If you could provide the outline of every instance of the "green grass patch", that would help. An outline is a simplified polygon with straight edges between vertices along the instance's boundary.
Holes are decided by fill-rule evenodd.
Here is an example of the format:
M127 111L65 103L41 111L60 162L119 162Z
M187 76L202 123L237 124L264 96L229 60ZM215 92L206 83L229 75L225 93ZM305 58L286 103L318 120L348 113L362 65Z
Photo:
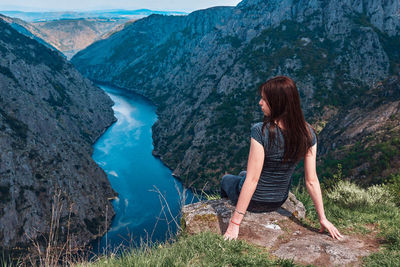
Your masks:
M243 241L224 241L221 235L207 232L191 236L181 235L175 243L155 244L151 246L145 246L139 249L127 250L120 256L102 257L92 263L85 263L77 266L87 267L86 266L100 267L103 266L111 267L124 266L297 266L289 260L279 260L271 259L268 253L263 249L247 243Z
M381 253L376 253L364 259L364 263L363 266L374 267L393 266L400 266L400 252L398 251L385 251Z

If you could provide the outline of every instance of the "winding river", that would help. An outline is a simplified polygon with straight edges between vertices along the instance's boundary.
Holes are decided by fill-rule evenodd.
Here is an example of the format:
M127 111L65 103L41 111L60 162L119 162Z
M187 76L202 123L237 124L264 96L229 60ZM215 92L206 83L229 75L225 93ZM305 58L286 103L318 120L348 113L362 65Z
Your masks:
M114 250L119 246L137 246L144 242L150 242L164 241L176 232L180 218L173 219L178 215L183 201L182 193L184 189L180 182L172 176L172 172L157 158L152 155L153 148L151 127L157 119L155 106L145 98L137 94L108 86L99 85L112 99L115 104L113 108L117 120L99 139L94 146L93 158L107 174L113 188L120 196L113 203L116 214L112 222L111 229L100 239L92 243L94 253L104 252L105 248ZM185 203L196 202L193 195L189 190L185 191Z

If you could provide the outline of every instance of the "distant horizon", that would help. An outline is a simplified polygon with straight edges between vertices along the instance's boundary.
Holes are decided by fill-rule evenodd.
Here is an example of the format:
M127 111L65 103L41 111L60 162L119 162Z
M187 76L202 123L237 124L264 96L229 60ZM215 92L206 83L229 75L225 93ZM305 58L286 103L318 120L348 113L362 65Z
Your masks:
M185 11L177 10L162 10L143 8L134 9L120 8L115 8L111 9L103 9L83 10L50 10L30 11L14 9L7 10L3 9L0 9L0 12L11 12L32 13L60 13L64 12L79 13L83 13L100 12L98 13L105 12L128 11L139 11L143 10L144 11L165 12L190 13Z
M188 13L190 12L188 12L180 10L163 10L144 8L137 8L133 9L125 8L120 8L100 9L88 9L82 10L84 9L78 10L69 10L65 9L55 10L34 10L30 11L21 9L1 9L0 7L0 12L13 12L34 13L46 13L67 12L74 12L78 13L87 12L102 12L123 11L133 11L144 10L160 12L171 12Z
M136 19L140 19L144 17L148 16L152 14L171 15L178 16L185 16L189 14L189 13L182 11L162 11L146 9L104 9L102 10L76 11L34 11L6 10L0 11L0 14L10 17L15 18L21 19L27 22L40 22L47 21L66 20L85 19L102 17L105 18Z
M3 0L0 6L0 11L39 12L88 12L99 11L122 10L135 10L146 9L154 11L179 12L189 13L198 10L218 6L235 6L242 0L205 0L200 3L198 2L187 0L170 0L168 1L154 0L149 3L148 1L143 1L139 4L137 0L116 0L111 4L106 0L78 0L60 1L56 2L49 0L33 0L29 1L25 0Z

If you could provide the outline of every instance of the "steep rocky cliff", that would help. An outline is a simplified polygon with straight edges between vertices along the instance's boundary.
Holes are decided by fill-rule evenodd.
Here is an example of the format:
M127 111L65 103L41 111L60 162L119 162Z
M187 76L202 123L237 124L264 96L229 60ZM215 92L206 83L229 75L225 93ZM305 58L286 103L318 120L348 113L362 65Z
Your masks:
M92 79L110 83L133 90L150 98L158 105L159 119L153 127L154 151L188 185L210 188L216 185L224 172L237 172L246 166L251 123L261 120L258 104L257 86L272 76L283 74L292 77L297 83L302 99L302 104L307 119L320 129L340 110L344 110L355 99L360 98L377 82L399 72L400 18L400 3L395 0L384 1L374 0L340 0L332 1L274 0L268 1L244 0L236 7L219 7L202 10L180 17L154 15L138 21L107 39L95 43L75 56L72 61L82 73Z
M344 109L340 111L330 119L320 136L322 143L321 155L324 155L324 161L320 163L323 170L322 175L328 175L328 173L335 173L337 168L337 164L342 164L343 171L343 175L355 179L362 184L379 183L388 178L390 174L397 173L400 167L400 77L394 76L378 83L361 97L355 100Z
M129 20L128 18L93 18L67 19L33 22L29 23L21 19L8 17L0 14L0 18L7 22L15 29L19 32L38 41L51 49L60 51L69 59L75 54L95 41L103 38L103 34L107 38L113 32L121 30Z
M32 24L41 31L43 36L42 38L55 47L70 59L75 54L79 51L85 48L96 40L101 39L102 35L117 28L130 20L126 18L88 18L86 19L70 19L56 20L41 22L33 22Z
M91 158L93 143L115 119L111 107L113 103L105 93L79 74L71 64L61 57L58 53L47 48L36 41L19 33L0 18L0 249L6 249L29 246L31 238L47 239L49 231L55 192L61 189L61 198L59 203L61 207L59 236L66 239L68 231L72 246L87 244L90 240L103 233L110 224L110 218L115 214L109 200L115 195L105 174Z
M27 22L18 18L14 18L6 16L2 14L0 14L0 19L9 24L9 25L20 33L35 40L53 50L57 50L57 48L56 48L42 38L46 35L41 31L41 30L30 23Z

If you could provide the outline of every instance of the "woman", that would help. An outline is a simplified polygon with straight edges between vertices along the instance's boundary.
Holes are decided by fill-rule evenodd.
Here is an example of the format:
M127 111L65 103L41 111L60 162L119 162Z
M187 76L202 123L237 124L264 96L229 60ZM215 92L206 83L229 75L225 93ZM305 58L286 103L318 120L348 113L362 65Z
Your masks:
M221 183L221 195L229 198L236 203L236 207L224 236L225 239L237 239L240 224L247 210L254 211L269 211L278 209L287 199L293 171L300 160L304 158L304 164L306 187L313 201L318 214L322 233L326 228L332 237L338 239L342 237L338 230L325 217L321 192L316 170L316 158L317 146L315 133L311 127L305 120L300 105L300 99L296 85L289 77L279 76L269 80L259 87L261 96L259 103L264 114L263 122L255 124L251 129L251 142L247 168L247 172L241 172L239 176L229 175L224 176Z

